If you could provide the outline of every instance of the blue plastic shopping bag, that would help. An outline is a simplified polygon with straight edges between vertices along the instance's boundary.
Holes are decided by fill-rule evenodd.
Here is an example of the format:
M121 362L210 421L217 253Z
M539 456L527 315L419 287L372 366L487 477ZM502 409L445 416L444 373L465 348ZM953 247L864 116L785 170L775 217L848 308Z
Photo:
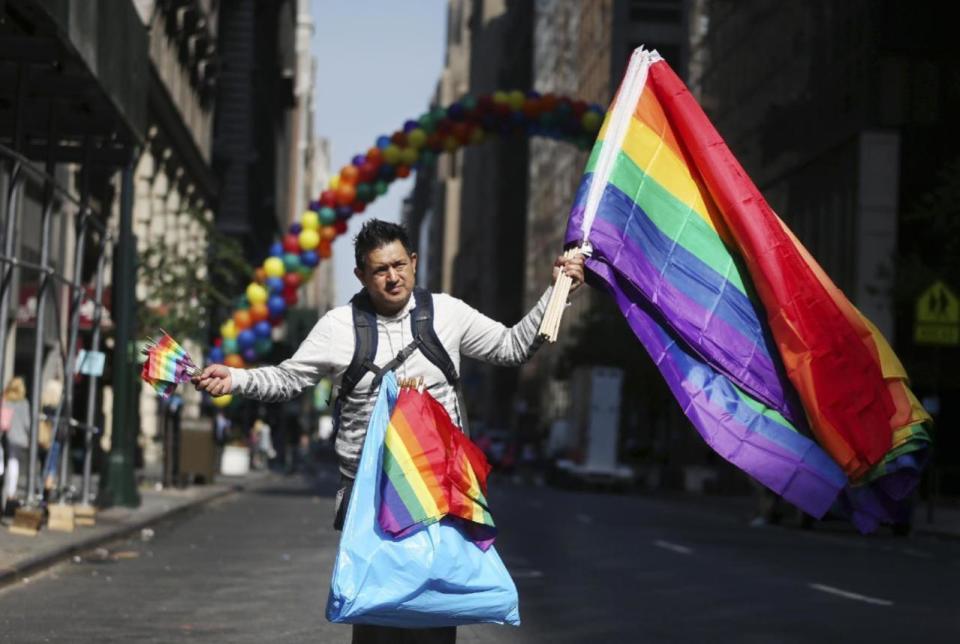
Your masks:
M396 378L391 372L383 380L375 407L372 413L358 470L349 503L332 579L326 614L331 622L418 628L451 626L490 622L520 625L517 589L493 546L485 552L463 536L456 525L443 520L405 537L396 539L382 531L377 521L378 489L384 436L398 393Z

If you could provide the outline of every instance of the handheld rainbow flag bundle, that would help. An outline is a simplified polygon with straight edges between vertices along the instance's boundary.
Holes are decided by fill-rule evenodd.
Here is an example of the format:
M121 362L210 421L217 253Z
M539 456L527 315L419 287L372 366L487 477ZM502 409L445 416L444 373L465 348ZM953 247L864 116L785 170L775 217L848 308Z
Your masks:
M565 242L587 254L588 277L611 294L697 431L721 456L809 514L821 518L830 508L844 510L862 531L901 520L928 456L930 417L908 387L907 374L886 340L843 294L769 206L680 79L656 51L636 50L591 153L568 223Z
M422 383L403 383L385 433L380 482L380 503L377 516L380 527L395 538L401 538L446 517L452 518L458 522L466 536L485 552L493 542L497 531L486 500L486 481L490 467L482 451L453 424L445 408L423 389Z
M171 396L178 384L189 381L192 377L199 374L200 370L193 362L188 352L168 334L161 329L163 335L159 340L149 339L147 345L141 351L146 357L141 372L141 378L153 387L156 392L164 398Z

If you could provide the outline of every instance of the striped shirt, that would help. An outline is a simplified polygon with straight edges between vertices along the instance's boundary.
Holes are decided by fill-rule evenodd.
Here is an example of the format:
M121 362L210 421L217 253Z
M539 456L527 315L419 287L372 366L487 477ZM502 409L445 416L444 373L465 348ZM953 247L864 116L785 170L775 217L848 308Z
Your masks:
M248 370L231 368L232 393L268 402L289 400L324 377L330 377L337 387L353 358L355 336L351 305L334 308L321 318L292 357L279 365ZM459 374L461 356L468 357L503 366L517 366L529 359L540 343L537 332L550 294L549 287L534 307L519 323L509 328L485 316L459 299L443 294L434 294L434 329ZM335 447L342 474L350 478L355 476L368 423L378 392L372 385L374 377L369 371L342 402L340 424ZM442 372L418 350L396 369L398 378L423 378L429 393L443 405L458 426L462 426L456 390L446 380ZM413 340L410 311L416 306L412 295L406 306L394 316L377 315L378 342L375 364L382 365L388 363Z

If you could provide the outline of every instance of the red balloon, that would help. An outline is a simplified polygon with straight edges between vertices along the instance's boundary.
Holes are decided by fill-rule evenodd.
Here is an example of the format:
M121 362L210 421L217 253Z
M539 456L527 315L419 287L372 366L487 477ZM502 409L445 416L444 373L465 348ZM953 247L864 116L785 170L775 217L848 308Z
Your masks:
M435 130L438 134L443 135L449 134L453 125L452 121L446 118L442 118L437 124Z
M399 147L405 147L407 142L407 137L405 133L400 131L397 131L392 134L391 138L391 142Z
M358 179L357 183L367 183L372 181L376 176L378 165L369 161L367 161L358 168Z
M426 144L428 148L435 152L440 152L443 148L443 138L438 132L434 132L429 135L427 139Z
M557 106L557 97L552 94L547 94L542 96L540 100L540 104L542 112L552 112Z
M332 208L336 206L336 191L328 189L322 192L320 198L320 203L324 206Z
M356 189L352 184L346 183L342 184L338 187L337 194L337 203L340 205L349 205L356 199Z
M272 314L268 316L268 320L272 326L277 326L283 323L284 319L282 315L277 316Z
M222 339L221 337L217 337L214 341L214 346L217 347L221 347L222 343Z
M298 295L296 289L290 289L285 287L283 291L283 297L288 307L292 307L296 305L298 301Z
M470 131L468 124L464 122L458 122L452 125L451 131L452 135L462 144L466 144L469 139Z
M371 163L378 164L382 161L382 154L381 150L377 147L372 147L367 151L366 156L367 162Z
M287 272L283 278L285 288L289 288L295 290L300 286L301 282L301 277L299 273L295 272Z
M347 221L343 219L339 219L333 223L334 227L338 235L344 234L347 230Z
M527 118L536 118L540 113L541 106L539 100L535 98L527 98L524 102L522 110L524 114Z
M356 201L352 204L353 212L359 214L365 212L366 204L360 201Z
M511 110L509 104L505 103L498 103L494 105L493 110L498 118L505 118L510 114Z
M410 167L402 164L397 166L396 171L396 176L400 178L407 178L410 174Z
M574 113L578 119L584 114L588 107L586 102L578 99L573 102L572 107Z
M298 236L293 234L286 234L283 238L283 247L285 252L295 254L300 254L300 246Z

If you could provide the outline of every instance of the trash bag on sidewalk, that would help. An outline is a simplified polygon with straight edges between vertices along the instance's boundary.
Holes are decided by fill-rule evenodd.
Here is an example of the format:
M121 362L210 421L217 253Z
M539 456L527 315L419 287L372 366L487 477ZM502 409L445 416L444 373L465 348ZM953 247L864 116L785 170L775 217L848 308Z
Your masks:
M464 536L455 522L443 520L397 540L381 530L377 520L379 479L385 431L398 395L398 386L391 372L383 380L377 402L372 413L356 478L351 495L333 574L325 616L332 622L418 628L453 626L480 623L500 623L519 625L518 595L514 584L493 546L484 552Z

